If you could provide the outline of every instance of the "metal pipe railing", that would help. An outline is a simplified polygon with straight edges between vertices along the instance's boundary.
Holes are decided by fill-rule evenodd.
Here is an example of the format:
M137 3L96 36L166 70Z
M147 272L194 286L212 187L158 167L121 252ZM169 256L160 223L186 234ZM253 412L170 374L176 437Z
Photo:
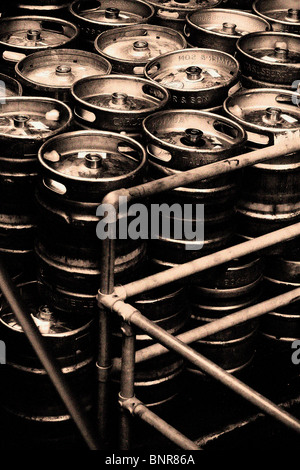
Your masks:
M122 286L118 287L115 291L123 300L135 296L144 292L185 278L206 270L220 265L241 257L261 251L280 243L288 241L300 235L300 222L272 232L211 254L177 266L172 268Z
M195 351L190 347L183 343L148 319L132 306L119 299L111 305L110 296L102 296L102 302L107 308L111 309L120 316L125 321L141 329L169 349L176 352L189 361L204 372L223 384L259 408L265 413L271 416L298 433L300 433L300 421L283 410L269 400L211 361Z
M30 314L27 313L21 298L14 285L7 271L3 262L0 257L0 290L6 299L12 311L16 317L36 354L49 376L50 379L75 423L85 442L91 450L98 450L99 446L96 439L91 432L91 427L80 403L73 393L56 359L48 348L39 330Z
M240 324L259 317L267 313L274 311L279 308L290 304L300 299L300 287L288 292L264 301L241 310L193 329L177 335L176 338L186 344L189 344L204 338ZM135 355L135 362L136 364L162 355L167 353L168 349L157 343L143 349L138 350ZM117 370L121 368L121 358L114 358L113 365L114 369Z
M300 151L300 143L298 139L288 137L273 146L254 151L222 161L180 173L156 180L131 188L114 191L105 196L102 202L104 204L112 204L118 212L119 209L119 197L123 196L127 197L127 202L137 199L143 198L195 182L228 173L234 171L284 155ZM101 310L102 306L102 293L112 299L116 293L116 289L114 289L114 263L115 257L114 240L108 234L108 238L102 242L101 257L102 272L100 289L98 296L98 303ZM107 324L107 330L99 340L99 341L108 352L111 333ZM265 247L290 239L299 234L298 227L297 227L294 234L290 234L279 242L273 238L270 244L266 243ZM98 365L101 365L105 358L111 365L112 363L107 354L102 357L99 352ZM104 411L107 404L102 401L98 403L99 414ZM108 228L108 233L113 233L114 227L109 225ZM106 383L101 385L108 386L109 374L106 374ZM254 241L253 252L259 249ZM120 298L120 289L115 299L117 302ZM140 286L140 292L145 292L145 286ZM228 260L225 255L223 263ZM152 284L150 288L154 288L157 286ZM215 259L215 265L219 264ZM113 302L109 305L113 308ZM182 270L180 276L184 275ZM121 295L124 296L124 289ZM125 293L125 298L128 294L129 293ZM166 282L170 281L165 278Z

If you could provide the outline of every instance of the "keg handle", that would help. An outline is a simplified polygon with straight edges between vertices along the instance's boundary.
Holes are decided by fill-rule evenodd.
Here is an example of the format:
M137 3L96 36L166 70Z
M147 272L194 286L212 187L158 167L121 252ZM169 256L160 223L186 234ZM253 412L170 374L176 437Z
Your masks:
M75 106L74 109L74 115L80 119L88 122L92 123L96 121L96 115L90 111L83 108L81 108L77 106Z
M169 151L165 149L161 146L156 144L147 144L146 147L146 151L150 156L150 157L160 161L169 162L172 160L172 155ZM158 150L161 154L156 156L150 148L150 145L154 148Z
M60 195L64 195L67 193L67 189L66 186L61 183L49 178L43 178L43 184L47 189Z
M183 32L184 30L184 34L186 37L190 37L191 34L189 29L188 28L186 24L185 23L184 28Z

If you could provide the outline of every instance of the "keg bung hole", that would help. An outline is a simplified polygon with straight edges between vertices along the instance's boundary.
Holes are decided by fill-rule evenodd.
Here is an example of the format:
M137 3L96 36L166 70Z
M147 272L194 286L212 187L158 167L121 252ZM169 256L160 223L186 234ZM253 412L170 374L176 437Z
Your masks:
M182 143L187 146L201 147L205 145L205 141L203 138L203 133L200 129L192 128L187 128L185 131L185 135L180 139L181 143Z
M35 41L40 39L41 35L41 31L39 30L29 29L27 32L27 39L30 40Z
M105 156L97 153L89 153L85 155L85 166L90 169L97 169L101 168L104 162L105 158Z
M228 34L234 34L236 33L236 29L237 25L233 23L225 22L223 24L223 32L227 33Z
M110 7L105 10L105 17L109 19L117 19L119 16L120 10L118 8Z
M13 117L14 126L17 128L24 128L27 122L29 121L30 117L25 115L18 115Z
M189 66L191 67L187 67L185 71L187 76L187 79L190 80L196 80L200 79L202 71L202 70L200 67L196 66Z
M287 19L289 20L296 21L300 21L300 9L296 9L290 8L292 9L288 9Z
M128 99L128 95L125 93L118 92L114 92L113 94L112 92L112 103L118 105L122 105L126 104L126 103Z

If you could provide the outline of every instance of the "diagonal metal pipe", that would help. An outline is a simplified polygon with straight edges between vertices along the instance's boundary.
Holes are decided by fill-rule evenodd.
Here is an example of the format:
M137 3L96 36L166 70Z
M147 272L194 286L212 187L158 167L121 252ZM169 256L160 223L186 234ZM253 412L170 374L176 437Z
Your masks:
M169 349L179 354L207 374L232 390L259 408L265 413L271 416L296 432L300 434L300 421L279 407L271 401L245 384L235 377L221 368L211 361L195 351L189 346L183 343L179 340L148 319L132 306L121 300L117 300L112 304L109 296L101 296L101 300L104 306L111 309L129 323L139 328L165 346Z

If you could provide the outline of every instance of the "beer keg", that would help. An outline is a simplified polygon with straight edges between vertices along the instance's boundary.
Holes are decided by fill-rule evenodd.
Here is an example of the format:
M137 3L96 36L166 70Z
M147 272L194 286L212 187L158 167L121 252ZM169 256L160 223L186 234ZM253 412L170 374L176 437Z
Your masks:
M197 10L188 14L186 18L186 23L184 31L189 43L195 47L206 48L212 48L234 55L236 51L236 42L242 36L251 32L264 31L270 31L270 26L267 21L255 15L241 11L224 9L207 9L203 10Z
M11 77L7 75L0 73L0 101L3 102L5 101L6 97L15 96L21 96L23 92L21 84L18 81Z
M146 23L150 21L154 14L154 9L150 4L140 0L114 0L113 6L111 0L75 0L70 6L70 13L75 23L79 26L83 40L87 43L88 47L93 48L93 43L97 36L104 31L109 29L123 26L127 26Z
M4 103L0 103L0 141L1 145L0 164L0 192L1 196L0 209L0 253L11 255L11 259L26 258L33 249L33 244L36 222L36 214L34 200L34 191L37 175L37 152L42 143L50 137L67 130L72 118L71 110L65 104L53 99L38 97L7 97Z
M288 253L281 256L267 258L264 280L265 286L265 294L268 298L285 293L300 286L300 251L299 248ZM274 342L279 341L290 343L297 339L300 339L300 318L299 301L298 301L269 313L262 318L261 332L269 338L273 339ZM291 344L286 346L291 350Z
M253 4L253 9L255 13L268 21L272 26L273 31L281 31L294 33L299 34L300 32L300 6L298 0L255 0Z
M148 80L142 78L129 75L110 75L108 76L95 76L82 79L73 84L71 89L74 105L74 116L77 124L81 127L87 129L91 128L95 129L126 133L138 138L141 133L142 122L145 117L165 107L169 99L169 92L161 86Z
M70 90L73 83L80 79L94 75L109 74L111 71L111 65L107 60L95 54L84 51L72 49L59 49L57 50L48 50L32 54L19 61L16 67L16 74L23 86L24 92L28 95L38 95L49 96L65 102L70 102Z
M153 20L157 25L169 27L175 30L182 32L184 27L186 15L191 11L198 9L212 8L217 7L222 3L222 0L166 0L162 1L158 0L150 0L149 2L155 9L155 15Z
M248 76L254 79L279 84L285 84L289 83L292 85L294 81L299 81L300 63L300 37L295 34L276 32L258 32L256 33L251 33L239 39L237 43L237 60L239 61L242 74Z
M71 312L83 312L96 307L96 295L100 285L101 263L100 257L101 249L101 241L96 234L97 225L100 219L96 214L97 208L106 194L115 189L133 186L142 182L145 170L146 156L143 147L131 138L110 132L90 131L77 131L63 134L56 138L50 139L39 149L39 166L40 174L37 198L39 217L39 230L36 251L39 267L39 278L45 286L54 306L62 310ZM116 284L135 275L145 256L145 244L140 240L116 240L116 255L115 266Z
M71 23L61 19L48 17L30 16L24 16L20 17L15 17L3 18L0 22L0 49L2 70L10 75L14 73L14 68L17 62L25 56L38 51L69 46L74 45L78 35L78 29Z
M169 90L171 97L171 104L173 108L202 109L206 109L221 105L229 93L234 93L239 86L238 80L239 64L231 55L223 52L210 49L205 49L193 48L191 49L186 49L162 55L148 62L145 68L145 74L147 78L159 84Z
M131 74L140 76L144 76L144 67L148 61L160 55L180 49L186 48L187 44L185 39L182 34L169 28L158 26L157 25L135 25L108 30L100 34L95 41L95 47L96 51L111 63L115 73Z
M1 387L1 405L11 414L38 425L42 423L63 424L71 419L65 407L46 372L41 364L16 318L5 300L1 298L0 325L0 335L6 345L7 357L7 364L1 368L1 378L6 387ZM49 305L46 305L41 286L35 281L22 284L17 287L25 307L39 329L47 346L57 360L70 385L86 409L91 408L92 404L95 356L95 337L93 317L76 317L64 316Z
M261 285L263 265L261 259L251 256L247 256L224 265L205 271L196 281L192 280L190 285L191 319L188 325L192 329L216 320L247 307L258 302L262 293ZM258 324L257 320L252 320L238 325L197 341L191 346L196 350L230 372L236 372L247 366L253 358L255 350L255 342L254 337ZM195 373L202 374L196 369L189 365L189 370Z
M240 198L237 205L238 223L239 234L245 237L255 237L298 221L300 216L299 189L300 156L298 152L255 165L244 170L241 186ZM289 91L270 89L254 89L241 92L225 101L224 108L228 116L243 126L247 133L249 147L254 149L272 145L284 138L299 138L300 118L300 110L297 104L300 96Z
M168 205L170 213L163 216L170 229L170 233L157 233L150 243L151 255L157 264L167 267L194 259L222 248L228 244L234 230L234 207L236 183L234 174L229 174L192 184L187 187L181 187L151 198L151 203ZM240 153L245 140L245 133L243 129L224 117L201 111L191 110L169 110L159 112L147 117L143 123L143 128L150 167L150 176L155 179L225 159ZM175 228L179 223L186 224L195 231L195 224L204 223L204 230L205 236L201 250L197 238L183 236L179 238L173 235ZM196 213L197 206L204 204L204 219L202 214ZM176 212L172 213L172 206L175 202L176 206ZM186 211L187 205L190 211Z

